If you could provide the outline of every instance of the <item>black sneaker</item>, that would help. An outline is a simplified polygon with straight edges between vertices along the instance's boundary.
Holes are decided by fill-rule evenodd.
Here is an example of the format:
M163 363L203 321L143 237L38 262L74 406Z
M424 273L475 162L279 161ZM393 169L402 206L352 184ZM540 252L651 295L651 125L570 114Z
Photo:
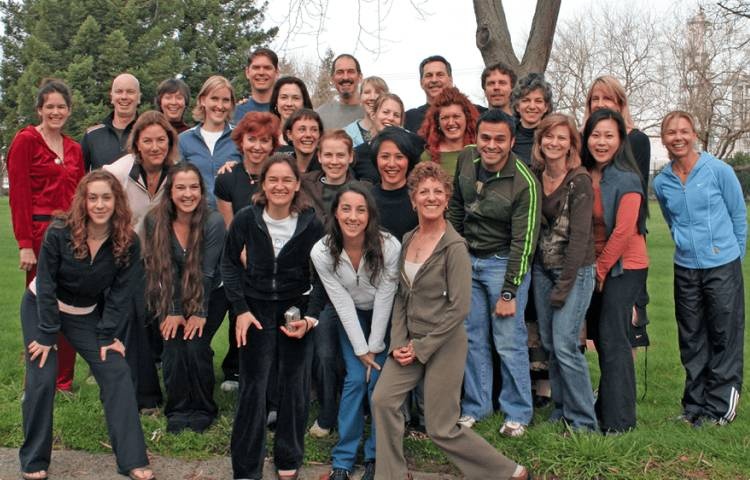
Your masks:
M321 476L319 480L349 480L350 476L349 471L339 468L335 468L326 476L325 474Z
M364 469L362 477L361 475L361 480L374 480L375 476L375 460L367 460L364 464Z

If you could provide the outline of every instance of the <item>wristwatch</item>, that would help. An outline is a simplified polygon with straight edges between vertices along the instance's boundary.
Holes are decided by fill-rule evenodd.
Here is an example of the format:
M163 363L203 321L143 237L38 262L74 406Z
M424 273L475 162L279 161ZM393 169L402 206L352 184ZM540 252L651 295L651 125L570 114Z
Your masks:
M501 299L504 301L509 302L515 298L515 294L509 291L502 291L501 295Z

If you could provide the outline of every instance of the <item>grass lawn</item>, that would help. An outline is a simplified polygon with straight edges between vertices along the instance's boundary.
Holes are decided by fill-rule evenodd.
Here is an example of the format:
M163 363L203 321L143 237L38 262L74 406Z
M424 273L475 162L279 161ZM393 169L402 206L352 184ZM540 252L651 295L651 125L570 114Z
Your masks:
M544 423L549 410L538 412L527 435L519 439L504 439L497 432L502 420L498 415L477 425L475 429L506 455L532 468L535 473L565 478L650 479L750 479L750 413L741 407L737 420L729 426L694 429L673 419L679 414L684 375L679 361L672 295L672 242L656 205L652 202L648 241L651 264L648 282L651 301L649 307L651 347L648 352L648 389L644 386L646 355L641 351L637 360L638 396L638 428L632 432L614 437L589 434L563 437L562 426ZM0 197L0 325L0 344L0 446L18 447L22 440L20 402L23 380L22 347L18 309L23 287L23 273L17 269L17 249L12 233L7 197ZM54 437L55 447L93 451L108 451L109 445L96 386L85 383L89 368L79 359L76 369L75 395L71 397L58 396L56 403ZM228 455L235 396L216 390L216 396L221 412L218 422L205 434L183 433L179 435L167 434L165 417L142 417L147 444L151 452L188 459L205 458L214 455ZM405 442L407 455L416 469L456 472L431 441L407 438ZM306 438L306 462L328 462L335 439L323 441ZM226 323L214 339L216 373L220 376L220 364L226 350ZM596 359L592 354L590 362L594 384L599 380ZM745 264L745 278L750 278Z

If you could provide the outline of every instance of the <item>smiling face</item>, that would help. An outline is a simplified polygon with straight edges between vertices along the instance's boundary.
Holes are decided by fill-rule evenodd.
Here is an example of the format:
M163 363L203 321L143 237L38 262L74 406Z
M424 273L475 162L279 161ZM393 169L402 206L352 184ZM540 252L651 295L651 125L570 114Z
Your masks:
M42 127L49 130L61 130L70 115L70 109L61 94L54 91L46 95L41 108L36 110L41 120Z
M595 125L587 141L588 148L598 167L601 168L612 161L621 144L622 140L619 135L617 124L615 120L607 118L600 121Z
M159 106L169 122L174 123L181 121L186 107L186 98L179 91L175 92L162 94Z
M102 227L108 225L114 212L115 206L115 197L111 187L108 182L101 180L97 180L88 184L86 191L86 208L89 221L92 225Z
M610 89L600 83L596 83L592 89L589 107L591 112L592 112L602 109L609 109L621 113L622 108L620 104L619 104L615 95Z
M492 70L485 79L484 90L489 106L493 108L503 109L507 108L510 100L510 96L512 89L511 80L510 76L497 70Z
M280 162L272 164L267 171L262 186L269 207L289 211L295 195L300 188L300 182L295 176L291 167L286 162Z
M157 124L153 124L144 128L140 133L135 143L136 149L139 157L145 167L149 170L154 167L163 165L169 151L169 136L163 127Z
M282 85L279 89L279 93L277 103L277 109L281 117L281 122L282 124L297 110L304 106L304 100L302 92L299 86L293 83L289 83Z
M197 174L192 171L182 171L175 174L171 191L171 198L178 213L187 214L191 214L198 206L202 196L200 180Z
M353 154L349 149L348 145L341 140L333 139L329 139L321 142L319 150L319 159L322 169L325 174L326 183L332 185L342 185L346 179L348 169L353 160Z
M357 70L356 64L352 58L346 57L341 57L335 62L332 78L333 84L340 96L344 100L348 100L355 96L363 76Z
M278 75L278 70L273 64L270 58L265 55L255 55L251 62L245 69L245 75L250 83L253 92L262 93L267 93L272 89Z
M485 122L479 123L476 144L480 155L482 164L487 171L495 172L501 170L507 161L514 143L514 139L511 135L509 126L505 122L493 123Z
M436 178L429 177L419 182L412 195L412 203L417 213L420 222L427 220L435 220L443 217L448 204L448 196L444 185Z
M406 183L406 179L408 167L408 159L398 148L395 143L389 140L385 140L380 145L377 155L377 167L381 177L381 185L384 190L395 190L403 187Z
M466 128L466 116L461 105L455 104L440 108L438 116L440 130L447 141L461 141L463 140Z
M376 101L378 97L384 90L377 88L373 83L369 82L364 84L360 98L360 102L368 116L373 116L375 107Z
M110 93L110 99L114 109L115 115L119 117L135 117L138 105L140 104L141 96L140 87L137 80L133 75L127 74L121 74L113 81Z
M273 138L269 135L257 135L252 132L247 132L242 138L242 149L244 160L248 162L254 167L253 170L259 170L260 166L269 156L273 150Z
M391 99L385 99L375 113L373 123L377 132L388 126L403 126L403 112L399 103Z
M214 129L222 129L224 125L229 119L232 106L231 93L228 87L219 87L208 92L205 96L199 97L199 104L204 110L204 125L209 128Z
M321 134L319 126L316 120L309 118L301 118L292 125L290 130L287 131L287 135L296 151L304 155L309 155L313 154L317 146Z
M537 126L547 112L549 108L544 98L544 92L540 89L536 89L531 91L524 96L520 98L516 107L521 119L521 124L526 128L533 128Z
M559 125L545 131L541 139L541 149L545 162L562 161L566 159L571 147L571 133L568 127L564 125Z
M697 134L694 130L690 122L684 117L677 116L667 123L662 133L662 142L672 159L680 159L685 158L695 153L694 146L697 140Z
M447 66L442 62L438 61L434 61L424 65L421 80L421 85L427 97L428 103L432 103L445 88L453 86L452 78L447 70Z
M344 241L351 240L360 240L364 238L365 233L369 220L369 213L366 200L362 194L356 192L348 191L341 195L338 205L335 212L335 216L341 231Z

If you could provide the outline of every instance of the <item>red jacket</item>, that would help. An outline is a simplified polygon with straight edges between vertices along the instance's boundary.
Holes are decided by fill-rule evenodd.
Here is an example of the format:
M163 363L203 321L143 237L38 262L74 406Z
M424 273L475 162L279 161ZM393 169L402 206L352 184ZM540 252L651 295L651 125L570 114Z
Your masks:
M32 215L50 216L55 211L68 209L72 200L77 185L84 174L82 151L80 145L69 137L63 135L64 161L60 161L55 153L49 148L35 126L30 125L17 132L8 152L7 159L10 193L10 205L14 232L19 248L33 248L37 254L48 221L32 221Z

